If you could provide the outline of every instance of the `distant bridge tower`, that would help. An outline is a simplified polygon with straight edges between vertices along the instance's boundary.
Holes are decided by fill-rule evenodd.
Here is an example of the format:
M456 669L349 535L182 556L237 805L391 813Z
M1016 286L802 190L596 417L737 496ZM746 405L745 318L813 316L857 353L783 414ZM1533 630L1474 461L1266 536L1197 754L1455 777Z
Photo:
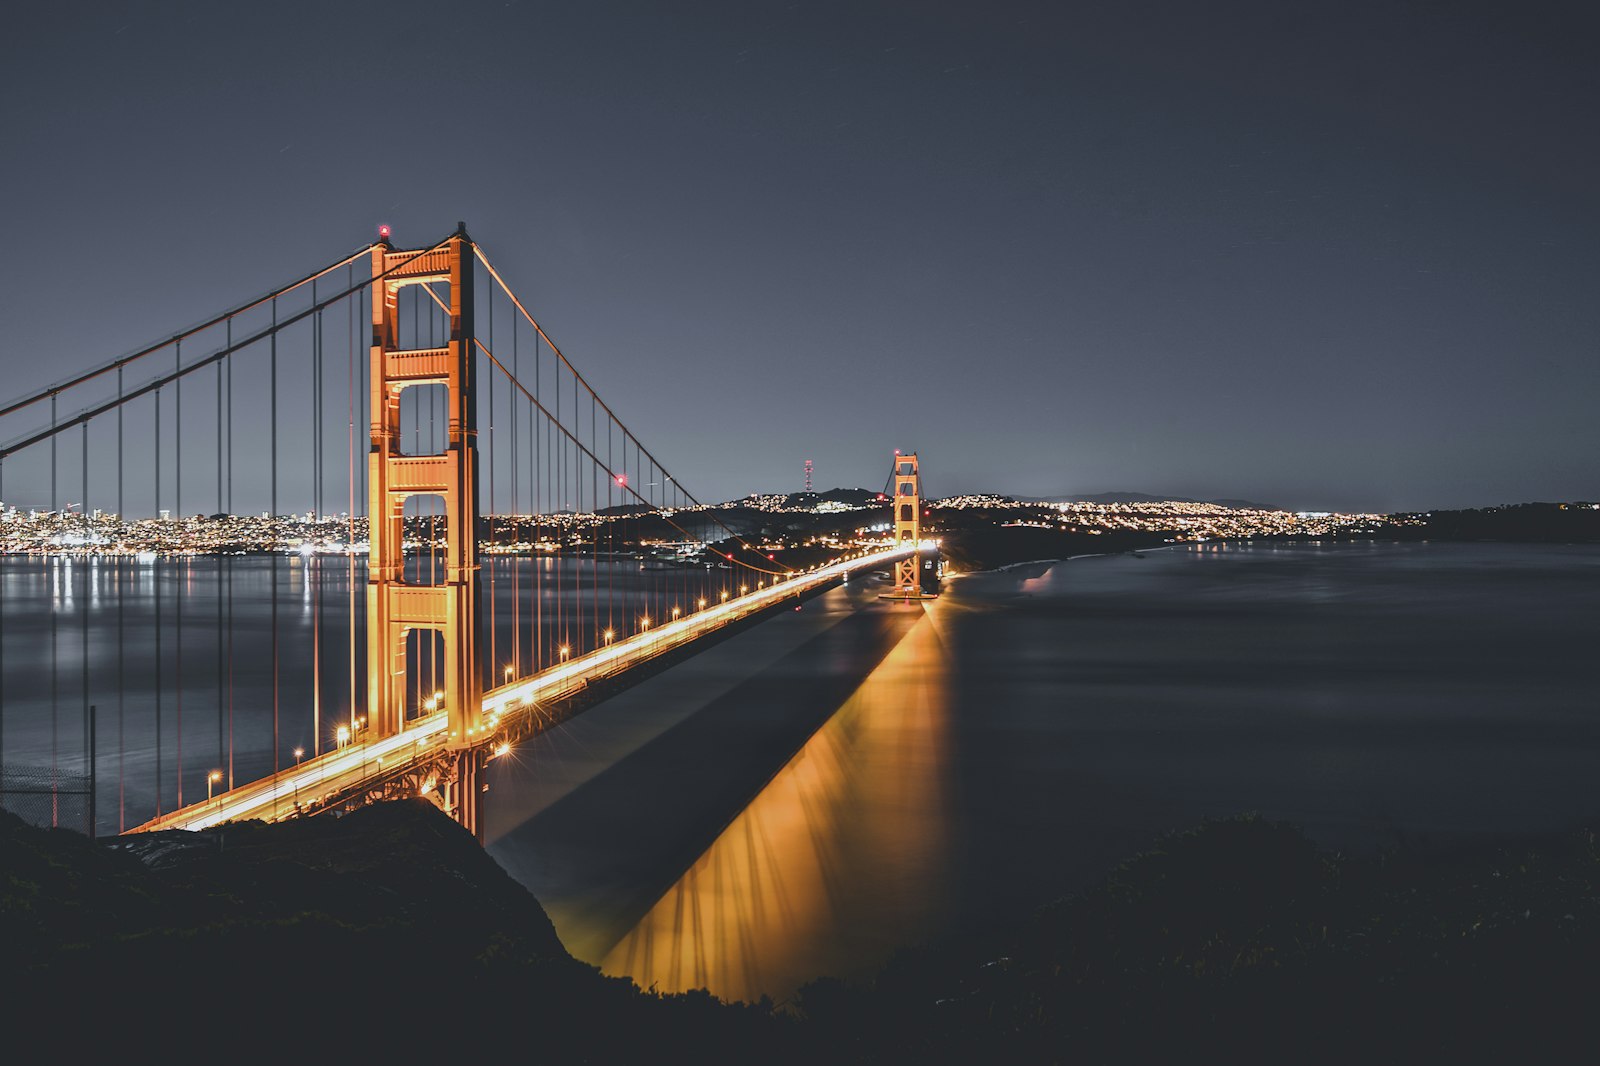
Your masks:
M804 491L811 494L813 487L813 462L810 458L804 461Z
M912 546L912 554L896 561L893 588L889 595L896 599L917 599L928 595L921 577L925 553L917 549L922 540L920 522L922 507L919 461L916 453L896 454L893 476L894 540L896 547Z
M393 735L404 726L407 685L407 638L412 629L443 634L444 698L448 716L447 745L455 754L440 786L445 805L464 826L481 838L481 751L473 747L482 728L482 683L478 653L482 626L477 555L477 446L473 296L473 246L463 224L442 246L423 254L393 249L385 238L372 249L370 390L368 646L368 729L377 739ZM444 501L447 541L443 584L407 584L403 564L403 515L406 498L419 495L438 496ZM407 388L437 384L447 388L448 438L444 453L415 457L401 452L400 419L401 395ZM450 329L446 348L399 349L399 293L406 285L447 285Z

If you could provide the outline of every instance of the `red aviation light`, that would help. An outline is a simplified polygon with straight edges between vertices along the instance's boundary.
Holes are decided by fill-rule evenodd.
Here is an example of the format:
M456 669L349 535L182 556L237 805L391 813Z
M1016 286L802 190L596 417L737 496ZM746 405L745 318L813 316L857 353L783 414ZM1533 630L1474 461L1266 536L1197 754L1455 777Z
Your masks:
M627 482L626 475L624 474L619 474L615 476L616 485L621 486L625 486Z
M381 224L378 228L378 235L381 240L387 241L391 235L391 227L386 224Z

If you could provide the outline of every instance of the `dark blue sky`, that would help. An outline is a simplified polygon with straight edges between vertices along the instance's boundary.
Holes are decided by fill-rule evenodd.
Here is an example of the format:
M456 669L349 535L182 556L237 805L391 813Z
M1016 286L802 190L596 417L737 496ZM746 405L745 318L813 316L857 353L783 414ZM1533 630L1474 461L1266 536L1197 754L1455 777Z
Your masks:
M127 351L339 256L389 222L401 244L432 242L461 219L610 403L702 499L800 487L802 460L814 459L818 485L880 485L893 447L919 450L934 494L987 490L1037 495L1117 489L1257 499L1298 508L1397 509L1599 497L1600 303L1597 42L1586 4L1361 4L424 4L37 5L11 14L0 48L0 199L8 220L10 265L0 294L6 398Z

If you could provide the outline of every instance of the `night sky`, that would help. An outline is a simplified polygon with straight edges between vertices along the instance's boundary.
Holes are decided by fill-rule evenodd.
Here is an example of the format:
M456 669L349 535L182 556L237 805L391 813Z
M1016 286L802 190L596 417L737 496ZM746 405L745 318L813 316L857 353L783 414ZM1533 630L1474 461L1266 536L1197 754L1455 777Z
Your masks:
M699 498L801 488L803 459L814 459L818 486L881 486L892 448L920 451L932 495L985 490L1037 496L1115 490L1250 499L1300 509L1390 510L1600 497L1600 224L1600 66L1591 4L1203 4L413 3L29 5L9 9L0 47L0 199L9 233L0 393L6 399L129 351L339 257L390 224L400 245L432 243L462 220L597 389Z

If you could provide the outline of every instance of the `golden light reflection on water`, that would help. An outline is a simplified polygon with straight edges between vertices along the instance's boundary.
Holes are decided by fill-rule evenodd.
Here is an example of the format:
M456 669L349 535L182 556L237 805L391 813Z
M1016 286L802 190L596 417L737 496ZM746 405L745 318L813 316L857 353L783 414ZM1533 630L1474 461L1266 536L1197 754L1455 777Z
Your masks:
M712 845L601 962L602 970L669 993L702 987L725 999L787 998L803 982L820 975L848 976L881 963L894 947L919 940L941 906L947 848L946 762L948 754L947 656L932 615L925 613L843 705L718 837ZM900 605L895 610L922 610L922 605Z

